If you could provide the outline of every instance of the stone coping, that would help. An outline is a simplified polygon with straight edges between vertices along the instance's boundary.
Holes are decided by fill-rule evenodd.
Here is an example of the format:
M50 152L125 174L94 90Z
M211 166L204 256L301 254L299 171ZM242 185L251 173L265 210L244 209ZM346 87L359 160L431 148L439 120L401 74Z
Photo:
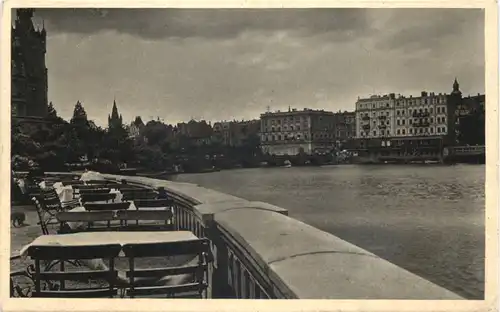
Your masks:
M126 176L103 174L106 179L118 181L125 180L129 183L154 188L163 187L172 197L181 199L193 206L193 211L207 226L216 225L229 234L228 239L236 246L243 249L251 258L252 262L259 266L259 271L267 273L265 278L278 288L280 292L290 298L309 299L421 299L425 300L440 299L454 300L463 298L375 255L359 247L349 243L331 234L287 216L287 210L267 203L250 201L188 183L181 183L137 176Z

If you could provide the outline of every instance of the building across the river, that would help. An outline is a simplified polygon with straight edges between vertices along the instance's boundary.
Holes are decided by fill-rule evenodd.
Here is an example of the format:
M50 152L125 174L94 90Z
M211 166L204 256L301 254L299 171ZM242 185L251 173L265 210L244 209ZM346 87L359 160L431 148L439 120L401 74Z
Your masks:
M243 120L241 121L226 121L214 122L213 127L212 142L221 144L227 146L234 146L232 147L240 146L247 140L252 136L258 136L260 129L260 120L249 120L247 121Z
M354 121L353 115L348 113L334 113L329 111L308 109L298 110L289 108L287 111L268 112L261 114L260 123L261 148L263 152L273 155L296 155L300 153L313 154L320 154L329 153L338 145L341 140L345 140L352 131L352 125Z
M17 118L30 117L28 120L46 117L48 105L47 95L48 89L47 69L45 65L46 41L46 31L44 27L36 30L32 20L34 9L17 9L14 24L11 30L12 35L11 40L11 104L12 116Z
M447 94L428 92L423 91L419 97L397 95L393 93L382 96L371 96L370 98L360 99L356 102L356 119L357 123L356 136L356 142L352 148L373 160L412 160L429 159L442 160L444 148L456 145L458 133L458 121L460 115L468 114L477 107L484 107L484 96L463 98L458 82L455 78L451 93Z

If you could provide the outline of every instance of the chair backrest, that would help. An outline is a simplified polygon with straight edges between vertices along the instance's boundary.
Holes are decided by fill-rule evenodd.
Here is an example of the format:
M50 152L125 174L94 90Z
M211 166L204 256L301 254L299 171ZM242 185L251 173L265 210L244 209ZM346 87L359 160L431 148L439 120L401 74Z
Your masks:
M84 208L88 211L108 211L125 210L129 208L131 203L129 202L121 202L117 203L88 203L84 204Z
M167 231L173 229L172 215L173 217L172 211L168 210L124 210L122 211L118 211L116 218L119 219L123 227L123 230L132 231ZM129 221L135 221L135 223L129 223Z
M123 194L122 200L129 200L150 199L155 199L157 198L157 194L154 190L150 189L141 189L129 190L131 189L125 190L123 189L119 191Z
M81 202L83 203L101 201L111 201L115 199L116 197L116 193L111 193L97 194L91 193L93 194L82 194L80 198Z
M207 267L208 269L207 257L209 250L209 241L205 239L195 239L197 240L161 243L127 244L123 246L124 255L129 258L129 270L127 274L130 286L127 290L127 295L131 297L158 295L192 297L194 292L196 297L202 298L208 286ZM135 269L135 260L139 258L168 257L173 256L193 256L192 261L187 265L179 267L166 267L142 269ZM181 275L187 277L183 279L176 285L136 286L135 282L137 278L164 278L170 276L178 276Z
M117 290L115 286L117 278L117 272L115 269L115 259L121 250L120 244L108 244L106 245L82 246L33 246L28 250L28 254L35 262L35 272L33 276L35 283L35 289L32 294L33 297L78 298L111 297L117 296ZM83 260L98 259L109 260L109 269L100 271L92 270L84 270L79 266L70 266L67 260ZM59 262L59 271L48 270L42 263L47 261ZM58 289L44 289L41 284L45 281L59 281ZM89 280L98 280L106 282L107 286L98 285L97 287L89 287Z
M63 186L68 186L83 185L84 183L84 181L78 180L71 180L69 181L63 181L61 182Z
M174 201L171 199L136 199L138 200L134 200L134 205L135 205L137 209L143 208L160 207L170 207L174 206Z
M94 184L101 185L106 185L111 183L115 183L114 182L105 180L89 180L85 181L85 184L90 185L96 185Z
M57 224L55 219L55 215L59 212L63 210L62 205L56 192L52 189L48 190L42 190L40 194L32 197L36 207L39 220L38 224L39 224L44 235L49 235L48 225L53 225Z
M89 194L103 194L111 192L109 188L96 188L94 189L80 189L79 193L80 195Z
M110 189L107 187L108 186L103 184L99 185L92 185L78 184L74 184L76 185L72 185L73 190L76 191L86 190L99 189L101 188Z
M118 230L122 228L120 223L116 224L111 222L117 220L114 211L74 211L72 212L62 212L57 214L57 218L60 223L60 234L68 233L72 233L84 231L107 231ZM73 226L69 225L73 222ZM74 225L76 222L77 226Z

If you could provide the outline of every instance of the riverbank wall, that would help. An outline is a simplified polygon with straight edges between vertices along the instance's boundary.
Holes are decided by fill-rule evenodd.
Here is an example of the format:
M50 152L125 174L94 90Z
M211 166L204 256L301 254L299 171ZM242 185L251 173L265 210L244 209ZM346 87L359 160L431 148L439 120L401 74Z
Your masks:
M158 190L164 189L176 203L175 214L177 229L187 229L210 239L214 258L210 276L212 298L258 298L281 299L434 299L455 300L463 298L342 239L290 217L286 209L262 202L250 201L193 184L168 181L138 176L128 176L104 174L105 179L116 181L124 180L128 183Z

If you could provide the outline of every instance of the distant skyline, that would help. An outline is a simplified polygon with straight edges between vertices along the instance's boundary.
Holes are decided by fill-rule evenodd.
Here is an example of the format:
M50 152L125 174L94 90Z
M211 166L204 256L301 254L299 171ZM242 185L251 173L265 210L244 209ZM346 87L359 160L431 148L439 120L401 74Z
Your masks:
M145 121L159 117L168 123L204 119L209 121L258 118L269 106L271 110L286 110L290 107L300 109L304 108L353 111L357 98L378 94L397 93L416 96L422 91L450 93L454 77L458 77L463 95L484 93L484 11L478 9L36 9L35 21L40 27L43 19L47 30L47 57L49 99L63 118L70 118L76 101L81 101L89 117L101 126L105 126L115 98L124 122L128 124L138 115Z

